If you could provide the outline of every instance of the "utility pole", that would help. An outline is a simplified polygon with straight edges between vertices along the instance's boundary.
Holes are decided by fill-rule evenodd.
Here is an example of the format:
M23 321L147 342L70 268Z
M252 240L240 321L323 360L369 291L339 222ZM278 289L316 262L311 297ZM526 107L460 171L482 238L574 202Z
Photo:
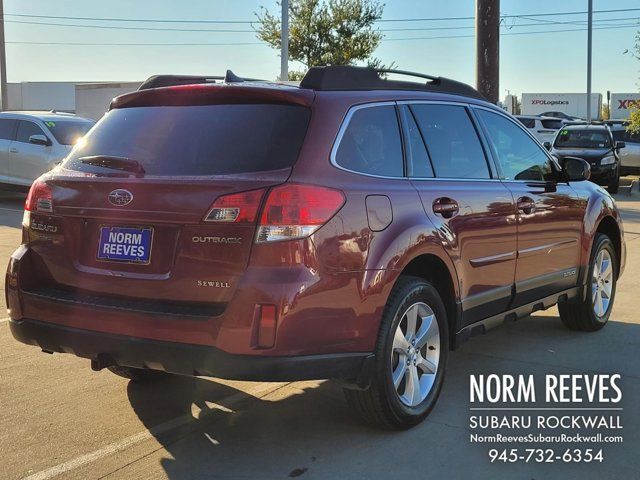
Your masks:
M4 13L3 0L0 0L0 104L0 110L3 111L8 109L7 79L6 73L6 49L5 45L4 20Z
M289 43L289 4L289 0L281 0L282 11L281 26L281 66L280 81L288 81L288 59L289 55L288 51Z
M499 100L499 36L500 14L500 0L476 0L476 87L481 94L486 97L489 102L496 104Z
M587 123L591 123L592 118L591 111L592 69L592 32L593 10L593 0L588 0L588 34L587 43L588 41L587 50Z

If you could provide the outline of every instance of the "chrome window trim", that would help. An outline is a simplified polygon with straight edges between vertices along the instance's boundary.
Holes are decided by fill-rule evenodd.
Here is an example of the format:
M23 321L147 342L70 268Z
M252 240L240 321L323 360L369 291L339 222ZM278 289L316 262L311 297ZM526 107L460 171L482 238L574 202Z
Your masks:
M398 102L392 101L383 101L381 102L374 102L355 105L349 108L343 120L330 153L330 163L334 167L347 172L368 177L395 180L407 180L408 178L404 173L404 166L405 156L404 151L402 151L403 163L403 174L397 177L371 174L357 171L349 169L338 164L336 158L337 152L345 132L348 127L355 112L367 108L372 108L384 106L391 106L395 108ZM400 124L398 124L398 132L401 144L402 146L402 134L400 130Z
M330 164L337 169L358 175L374 178L394 180L411 180L445 182L457 181L458 182L502 182L501 178L480 178L476 179L455 177L410 177L407 175L397 177L378 175L351 170L338 164L336 160L336 154L346 130L355 112L362 109L383 106L393 106L421 104L451 105L469 108L482 108L493 112L498 111L470 103L440 100L401 100L399 101L385 101L365 103L351 106L345 115L335 139L330 154ZM402 137L401 126L398 125L400 137ZM403 152L403 165L406 160L404 150ZM494 154L490 152L492 159ZM479 134L479 141L482 141Z

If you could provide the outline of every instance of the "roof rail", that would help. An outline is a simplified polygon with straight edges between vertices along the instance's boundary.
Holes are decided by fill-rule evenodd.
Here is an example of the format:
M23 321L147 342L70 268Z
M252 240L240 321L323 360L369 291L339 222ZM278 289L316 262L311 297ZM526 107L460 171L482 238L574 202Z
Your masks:
M384 69L377 69L369 67L341 66L327 66L323 67L311 67L301 81L300 87L323 91L368 90L420 90L453 94L470 97L487 101L486 98L471 86L451 79L402 70ZM389 80L384 77L388 74L395 74L428 80L424 82L414 82L394 80Z
M222 82L227 83L239 83L247 81L263 81L258 79L246 78L242 78L233 73L231 70L227 70L225 76L204 76L182 75L155 75L150 77L141 84L138 90L143 90L162 87L184 85L201 84Z

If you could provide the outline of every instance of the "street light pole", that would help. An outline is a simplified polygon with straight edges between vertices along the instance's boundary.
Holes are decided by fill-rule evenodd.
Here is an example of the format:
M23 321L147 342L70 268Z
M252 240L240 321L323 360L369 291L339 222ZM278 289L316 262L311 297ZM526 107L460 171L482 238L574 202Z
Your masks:
M588 41L587 50L587 123L591 123L592 118L591 111L591 101L592 79L592 32L593 10L593 0L588 0L588 34L587 43Z
M281 0L282 11L281 28L281 66L280 81L288 81L288 59L289 55L288 51L289 33L289 0Z
M8 109L8 96L7 87L6 64L6 51L5 44L4 21L4 11L3 0L0 0L0 110L4 111Z

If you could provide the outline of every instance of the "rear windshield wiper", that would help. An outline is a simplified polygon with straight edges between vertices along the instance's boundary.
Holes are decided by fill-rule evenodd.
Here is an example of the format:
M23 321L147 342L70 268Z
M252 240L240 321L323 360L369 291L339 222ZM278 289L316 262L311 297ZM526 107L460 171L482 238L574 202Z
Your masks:
M145 174L145 170L139 162L126 157L105 155L96 155L94 156L90 156L80 157L78 160L83 164L96 166L104 168L126 172L130 172L136 174L136 176L142 176Z

